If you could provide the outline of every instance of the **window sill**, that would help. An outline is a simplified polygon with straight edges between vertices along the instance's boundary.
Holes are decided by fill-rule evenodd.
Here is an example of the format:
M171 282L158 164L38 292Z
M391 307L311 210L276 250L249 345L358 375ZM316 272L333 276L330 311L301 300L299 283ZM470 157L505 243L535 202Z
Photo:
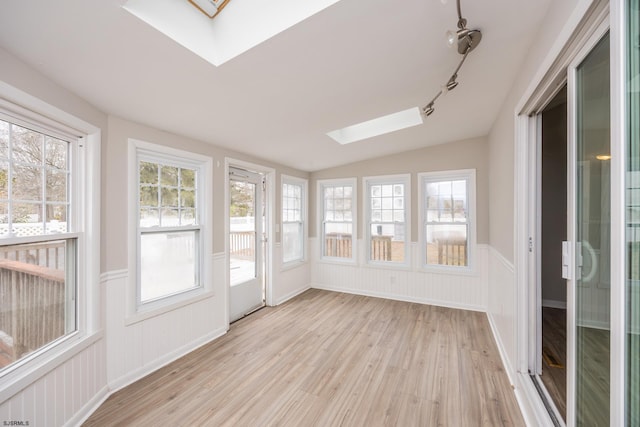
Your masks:
M347 258L329 257L320 258L319 262L325 264L339 265L348 266L353 266L353 267L357 266L357 263L355 259Z
M429 266L423 265L417 269L418 272L432 274L454 275L463 276L477 276L480 274L474 266L459 267L451 266Z
M0 376L2 380L2 386L0 386L0 402L4 402L43 377L53 371L58 367L100 340L105 336L102 330L89 334L76 333L65 338L51 348L36 356L33 359L22 362L11 368Z
M146 320L195 303L214 296L214 292L211 290L207 290L201 288L185 292L184 293L163 299L149 304L149 307L142 307L135 313L130 315L125 318L125 326L129 326Z
M368 261L364 266L369 268L384 269L393 270L410 271L412 270L411 265L404 263L382 262Z
M307 260L303 259L304 260L299 260L289 261L285 263L282 264L281 267L280 271L282 272L295 269L304 266L308 264Z

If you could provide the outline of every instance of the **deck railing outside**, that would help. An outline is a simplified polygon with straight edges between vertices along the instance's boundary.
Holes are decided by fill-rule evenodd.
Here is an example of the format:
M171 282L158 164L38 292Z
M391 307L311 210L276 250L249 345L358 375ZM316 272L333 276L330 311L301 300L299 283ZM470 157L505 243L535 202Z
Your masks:
M467 266L467 243L466 239L440 239L436 241L438 265L457 266Z
M329 257L348 258L352 257L352 234L332 233L327 233L325 236L325 241L324 256Z
M57 339L65 334L65 274L64 270L65 256L65 241L4 247L0 248L0 369Z
M230 234L230 255L234 258L253 260L255 257L255 231L232 231Z

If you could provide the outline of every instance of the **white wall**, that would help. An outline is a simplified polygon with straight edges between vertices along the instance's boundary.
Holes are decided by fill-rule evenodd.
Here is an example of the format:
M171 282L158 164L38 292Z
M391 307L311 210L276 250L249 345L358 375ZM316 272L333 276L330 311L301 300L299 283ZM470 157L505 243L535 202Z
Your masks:
M110 115L106 166L108 179L103 182L107 207L105 217L107 224L106 264L107 270L103 272L103 285L105 289L107 376L110 389L115 390L151 372L226 332L228 317L227 265L224 252L225 224L225 157L249 162L276 170L274 220L280 221L280 173L306 178L308 174L198 141L162 131ZM213 286L213 295L161 314L134 322L124 303L135 281L130 276L136 272L128 263L128 215L131 208L127 192L128 180L126 162L129 139L133 139L176 148L211 157L213 161L213 181L207 189L213 193L213 229L208 237L212 240L213 253L204 255L211 266ZM277 304L308 288L310 280L310 269L307 261L293 268L282 271L279 236L275 236L275 241L272 264L273 272L272 303ZM122 352L123 347L127 349L126 354Z
M0 421L20 420L29 421L31 425L53 425L76 424L106 395L106 370L102 324L96 324L90 338L79 342L52 359L47 354L30 365L33 369L17 371L22 374L18 380L10 379L11 375L5 376L0 387ZM33 99L34 104L47 104L46 110L57 109L75 119L79 119L101 130L103 148L107 127L107 116L84 100L51 81L32 68L4 50L0 49L0 82L3 90L9 86L25 93L20 99ZM99 293L99 281L96 275L95 279L82 284L91 293ZM9 101L20 103L22 101L9 98ZM41 111L37 112L47 115L47 111Z
M411 260L411 267L407 269L389 268L367 265L362 259L355 265L320 260L320 243L316 237L310 240L313 248L312 279L312 287L322 289L434 305L478 311L486 311L487 301L488 270L487 266L488 246L482 244L476 245L476 267L474 273L442 273L424 272L419 269L420 249L418 243L412 242L407 255ZM358 242L359 253L363 254L366 246L362 238Z
M308 174L238 153L226 150L104 114L83 100L48 79L0 48L0 84L11 86L101 129L102 138L101 235L101 278L85 285L98 294L98 305L89 309L100 312L97 329L91 339L31 372L11 387L0 387L0 420L28 421L32 425L78 425L112 392L226 332L226 281L227 269L224 251L224 157L228 156L276 169L274 221L280 221L280 173L308 179ZM128 231L127 216L130 208L127 193L127 144L129 138L177 147L210 156L221 164L215 163L213 183L210 187L214 201L214 228L211 234L213 253L206 255L212 267L213 295L159 315L134 322L127 318L125 301L130 290L129 276L135 272L128 264ZM277 234L274 239L273 282L272 294L274 303L279 303L309 288L310 268L308 261L283 271Z
M363 161L311 173L311 190L310 227L312 257L312 286L318 288L458 308L485 311L487 306L487 245L489 230L488 144L484 137L437 145ZM473 168L476 172L476 241L480 243L469 249L471 254L475 253L475 269L472 273L438 272L426 272L421 270L418 221L420 208L418 177L419 173ZM390 268L368 265L363 255L367 252L364 240L363 177L370 176L401 174L411 173L410 213L411 227L408 252L409 268ZM356 264L349 265L322 261L317 237L319 228L318 198L316 193L318 180L357 177L357 245L359 257Z
M509 375L514 383L519 366L518 341L518 292L514 266L515 250L514 238L515 210L515 200L514 185L516 178L514 167L516 160L514 156L515 148L515 122L517 105L536 80L541 78L544 71L543 66L550 67L550 60L557 55L562 44L557 39L566 26L575 24L571 19L575 9L589 0L568 0L560 2L552 2L543 21L543 25L534 40L533 45L521 47L527 50L528 54L491 130L488 138L489 144L490 232L489 243L491 247L489 252L488 315Z

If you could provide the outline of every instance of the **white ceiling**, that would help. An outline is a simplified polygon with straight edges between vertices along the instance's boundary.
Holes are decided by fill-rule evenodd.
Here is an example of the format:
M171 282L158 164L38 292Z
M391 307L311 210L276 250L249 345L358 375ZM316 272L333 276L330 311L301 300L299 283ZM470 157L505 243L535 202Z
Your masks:
M441 0L342 0L218 67L212 65L122 9L123 0L3 0L0 9L0 45L105 112L157 128L244 152L302 170L313 171L383 155L487 134L542 21L550 0L462 0L462 10L471 27L483 30L482 44L470 55L459 76L460 86L436 103L436 112L422 125L348 145L340 145L325 134L329 131L427 103L447 79L459 61L459 55L445 45L445 31L454 28L457 20L455 0L443 5Z

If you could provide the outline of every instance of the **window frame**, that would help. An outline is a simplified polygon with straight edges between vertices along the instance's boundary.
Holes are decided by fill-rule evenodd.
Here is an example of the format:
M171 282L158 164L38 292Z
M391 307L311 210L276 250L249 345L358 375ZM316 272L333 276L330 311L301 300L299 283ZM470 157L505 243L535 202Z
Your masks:
M397 174L395 175L371 176L362 178L363 186L364 235L365 239L365 249L363 254L367 265L379 267L403 269L410 269L412 264L411 244L411 174ZM404 234L404 262L390 261L381 261L371 259L371 224L372 226L370 188L373 185L394 185L401 184L405 185L404 194L405 231Z
M210 235L212 228L211 208L212 196L209 185L212 181L213 159L210 157L166 146L129 138L129 231L129 264L132 270L129 275L130 288L127 318L124 323L129 325L167 312L211 296L213 292L211 280L210 263L207 258L212 250ZM141 161L196 170L195 191L195 198L197 225L140 227L139 213L141 208L139 191L140 185L139 165ZM192 231L197 235L195 262L197 286L158 297L142 302L141 297L141 239L143 234L184 232Z
M476 169L461 169L459 170L435 171L418 173L419 223L419 242L420 248L419 252L420 260L418 264L420 270L428 272L440 272L468 274L475 273L476 257L476 173ZM458 181L464 179L467 183L467 201L468 221L460 224L466 224L468 228L467 243L467 265L462 266L435 264L427 264L426 233L427 220L426 215L426 206L427 202L425 192L427 183L447 181Z
M280 189L281 195L280 200L281 206L280 210L281 248L281 255L282 269L292 268L307 261L307 256L308 252L307 247L308 221L308 180L303 178L282 174ZM300 257L285 261L284 234L284 227L286 223L296 223L284 220L284 184L291 185L295 185L300 186L302 190L301 197L301 243L301 252Z
M68 229L63 233L52 233L26 237L5 237L1 239L2 245L7 246L55 240L73 241L75 255L72 259L66 259L65 274L73 274L72 292L75 329L3 369L1 373L0 401L5 400L30 384L34 379L51 371L99 340L101 323L98 310L100 273L100 201L101 179L100 175L101 129L9 85L0 85L0 110L3 120L70 142L68 162L67 202L69 206L67 214Z
M352 178L334 179L325 179L317 181L317 216L319 219L318 223L319 249L319 257L321 261L326 262L346 264L356 264L358 259L358 241L357 236L358 216L357 201L358 203L357 190L357 178L353 177ZM351 222L352 228L352 238L351 257L339 257L325 256L325 222L325 206L324 189L330 187L343 187L346 186L352 186L351 206L352 218Z

